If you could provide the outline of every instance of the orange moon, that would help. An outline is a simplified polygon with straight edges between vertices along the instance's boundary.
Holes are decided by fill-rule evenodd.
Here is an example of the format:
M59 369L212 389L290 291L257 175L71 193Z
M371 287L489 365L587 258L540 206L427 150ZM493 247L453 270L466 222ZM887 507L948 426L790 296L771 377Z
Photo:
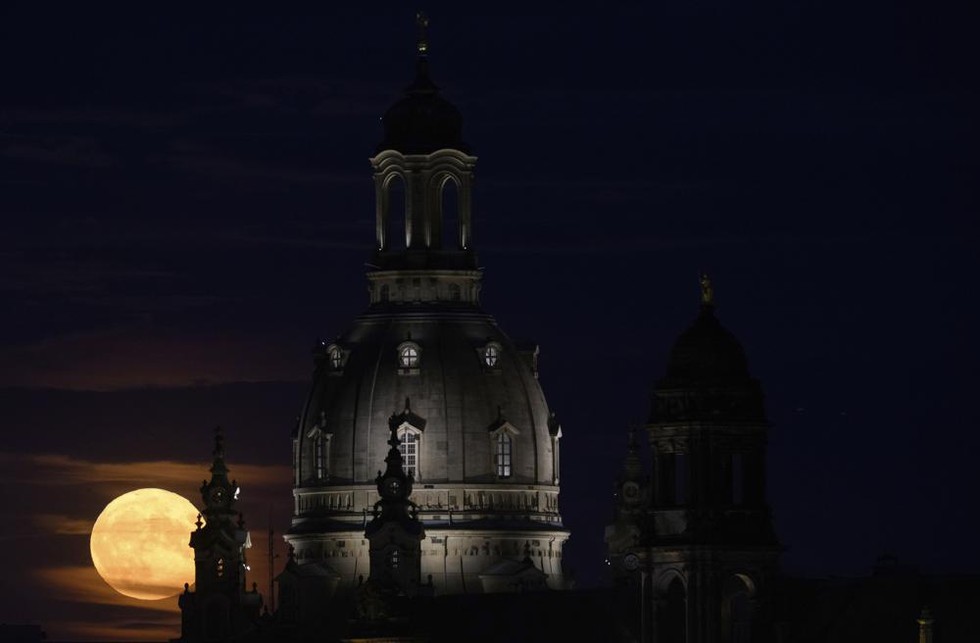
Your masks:
M194 583L194 552L188 545L190 534L194 529L198 511L190 501L179 495L162 489L146 488L126 493L112 500L100 514L93 527L90 540L90 550L94 566L102 578L114 589L125 596L146 600L157 600L176 595L183 590L184 583Z

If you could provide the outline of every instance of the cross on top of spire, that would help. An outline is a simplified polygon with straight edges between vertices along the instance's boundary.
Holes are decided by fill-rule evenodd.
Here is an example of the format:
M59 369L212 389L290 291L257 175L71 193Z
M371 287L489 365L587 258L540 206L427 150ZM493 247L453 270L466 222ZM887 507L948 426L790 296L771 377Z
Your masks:
M416 15L416 24L418 28L417 51L419 56L423 57L427 56L428 48L427 29L429 25L429 19L423 12L419 11Z
M224 454L224 450L223 443L224 439L223 435L223 431L221 427L217 426L214 431L215 435L214 441L215 445L212 454L214 458L223 458Z
M701 295L701 301L702 307L714 307L714 293L711 279L707 273L702 273L700 277Z

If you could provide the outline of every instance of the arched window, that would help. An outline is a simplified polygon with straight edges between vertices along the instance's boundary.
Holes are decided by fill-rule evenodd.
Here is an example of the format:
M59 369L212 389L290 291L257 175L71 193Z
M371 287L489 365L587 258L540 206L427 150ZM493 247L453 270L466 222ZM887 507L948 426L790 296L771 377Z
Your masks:
M419 351L413 346L406 346L401 351L399 355L400 357L400 365L404 368L417 368L419 361Z
M401 176L395 175L388 179L386 187L386 231L385 250L401 250L406 248L408 244L407 213L407 202L405 186Z
M455 178L450 175L446 175L442 182L440 191L441 229L441 248L449 250L455 250L461 248L460 239L458 200L459 202L458 186Z
M686 591L682 581L679 577L675 577L669 585L661 608L658 612L659 640L670 641L687 641Z
M731 502L735 505L741 505L745 502L744 493L744 473L743 458L741 453L735 453L731 455Z
M495 470L497 478L509 478L512 473L512 440L510 435L505 431L501 431L496 435L494 454Z
M722 587L722 613L721 640L725 643L750 643L752 635L751 601L754 595L755 585L748 576L741 574L736 574L726 579Z
M399 565L399 553L398 549L392 549L389 554L388 558L388 562L391 569L397 569Z

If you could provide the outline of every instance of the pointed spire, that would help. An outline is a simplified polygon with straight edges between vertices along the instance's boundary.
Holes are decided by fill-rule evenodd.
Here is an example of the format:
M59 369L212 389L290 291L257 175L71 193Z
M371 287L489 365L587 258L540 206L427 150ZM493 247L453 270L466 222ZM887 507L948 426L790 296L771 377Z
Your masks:
M428 63L428 55L429 45L428 34L429 18L422 12L417 12L416 17L416 24L418 31L416 46L417 59L416 64L416 77L414 81L407 89L409 94L432 94L438 91L438 87L433 83L429 76Z
M224 461L224 439L222 427L218 426L215 428L214 447L212 451L213 461L210 471L213 475L213 479L216 477L223 477L229 472Z
M429 25L429 18L421 11L416 13L416 24L418 29L417 50L418 55L421 59L427 57L428 47L427 29Z
M561 425L559 420L555 411L550 411L547 423L550 435L554 437L561 437Z
M215 432L215 440L214 438L215 445L212 454L215 458L223 458L224 454L223 438L223 431L220 425L215 427L214 434Z
M385 461L387 465L384 477L393 474L404 475L402 467L403 463L403 459L399 447L401 443L397 433L398 429L394 422L389 424L390 436L388 442L391 447Z
M643 471L637 441L636 431L636 426L634 425L629 428L628 437L627 454L624 460L623 469L623 480L639 480L642 476Z

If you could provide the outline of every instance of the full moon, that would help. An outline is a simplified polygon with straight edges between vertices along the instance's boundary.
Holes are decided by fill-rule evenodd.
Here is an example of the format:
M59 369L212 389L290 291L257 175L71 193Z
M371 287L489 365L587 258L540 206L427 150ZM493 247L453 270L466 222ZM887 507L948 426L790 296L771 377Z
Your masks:
M112 500L100 514L93 527L90 540L90 551L95 568L104 580L119 593L137 599L156 600L173 596L182 591L184 583L194 583L194 552L188 545L190 534L194 527L198 511L185 497L162 489L146 488L126 493Z

